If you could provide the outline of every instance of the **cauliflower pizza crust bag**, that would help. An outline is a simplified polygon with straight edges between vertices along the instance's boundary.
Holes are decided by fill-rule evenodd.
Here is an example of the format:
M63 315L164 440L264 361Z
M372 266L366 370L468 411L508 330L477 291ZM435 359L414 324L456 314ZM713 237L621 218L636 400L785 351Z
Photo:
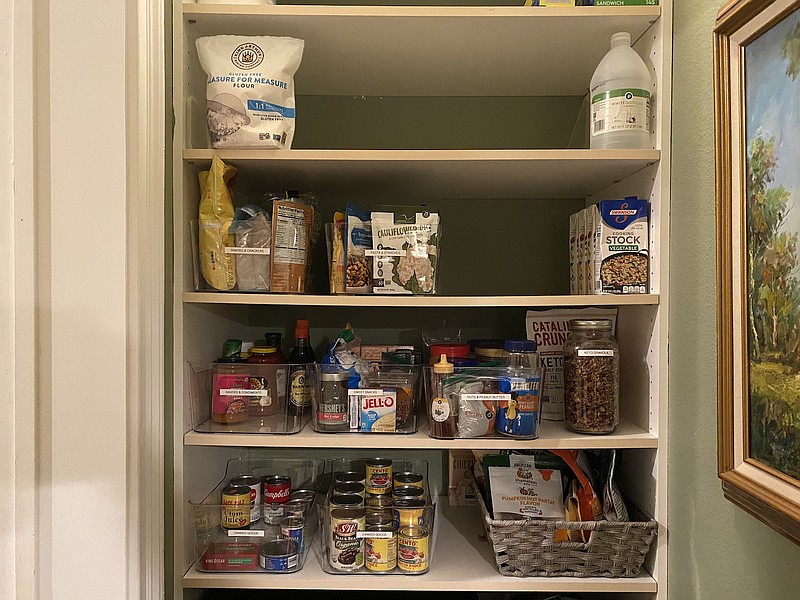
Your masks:
M294 75L300 66L305 41L289 37L220 35L196 39L199 62L207 75L207 118L212 147L291 148L295 125L295 108Z
M373 257L373 291L377 293L398 294L432 294L436 293L440 239L440 219L438 213L429 211L422 207L413 207L409 209L394 207L392 212L371 212L373 240L371 253Z

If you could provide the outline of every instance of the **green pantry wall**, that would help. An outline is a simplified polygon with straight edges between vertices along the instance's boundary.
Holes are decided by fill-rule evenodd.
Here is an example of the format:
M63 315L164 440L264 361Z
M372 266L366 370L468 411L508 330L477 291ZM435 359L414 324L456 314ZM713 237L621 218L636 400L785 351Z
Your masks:
M670 417L669 461L670 477L669 502L670 510L669 597L674 600L795 600L800 598L800 548L724 499L716 472L715 248L712 31L716 14L724 0L674 0L674 33L671 248ZM166 556L172 556L168 534ZM168 464L167 486L172 484Z
M713 600L717 599L794 600L800 597L800 548L724 499L716 473L715 232L712 31L720 0L674 0L674 20L671 252L669 499L669 598L676 600Z

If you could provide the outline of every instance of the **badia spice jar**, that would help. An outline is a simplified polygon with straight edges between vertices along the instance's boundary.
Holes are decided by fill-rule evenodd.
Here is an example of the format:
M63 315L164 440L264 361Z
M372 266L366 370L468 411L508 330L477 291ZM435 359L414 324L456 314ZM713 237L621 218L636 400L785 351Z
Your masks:
M565 421L568 427L577 433L598 434L605 434L613 432L619 423L619 348L612 330L612 321L605 319L599 320L573 320L569 322L570 331L564 346L564 351Z

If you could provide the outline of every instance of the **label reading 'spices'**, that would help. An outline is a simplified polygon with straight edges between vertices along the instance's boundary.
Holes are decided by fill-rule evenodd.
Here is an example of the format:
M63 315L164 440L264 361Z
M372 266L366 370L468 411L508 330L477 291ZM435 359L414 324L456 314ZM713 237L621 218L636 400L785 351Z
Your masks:
M591 132L593 136L619 131L649 131L650 113L650 94L647 90L637 89L617 89L595 94L592 98L592 123Z

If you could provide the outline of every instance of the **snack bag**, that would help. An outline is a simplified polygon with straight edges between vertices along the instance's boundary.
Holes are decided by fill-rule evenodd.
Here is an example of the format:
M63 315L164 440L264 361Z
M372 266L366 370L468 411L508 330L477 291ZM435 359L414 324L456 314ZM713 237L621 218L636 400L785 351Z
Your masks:
M228 184L236 173L236 168L224 164L216 154L212 160L210 171L203 171L199 173L201 196L199 209L198 242L202 274L207 283L215 289L224 291L233 289L237 281L233 255L226 253L225 248L237 245L230 231L234 215L234 208Z

